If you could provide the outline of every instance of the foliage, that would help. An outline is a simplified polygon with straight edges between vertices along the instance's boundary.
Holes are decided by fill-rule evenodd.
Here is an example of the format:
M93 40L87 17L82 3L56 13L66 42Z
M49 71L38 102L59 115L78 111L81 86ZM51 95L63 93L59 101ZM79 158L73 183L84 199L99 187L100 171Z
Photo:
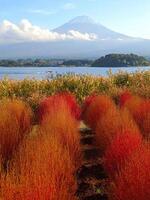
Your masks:
M84 101L83 102L81 110L82 110L82 114L81 118L84 119L86 114L86 112L88 108L92 102L93 100L94 102L94 98L98 95L95 94L93 94L91 95L86 97Z
M141 131L145 137L149 138L150 136L150 120L149 122L150 116L150 100L148 99L139 98L138 96L132 96L131 98L127 100L124 106L129 110L137 124L141 130Z
M144 146L142 146L137 152L132 155L130 159L126 164L123 170L121 170L120 174L116 179L112 192L110 195L110 199L115 200L148 200L150 196L150 173L149 169L150 163L150 146L148 145Z
M97 122L99 122L102 116L110 109L114 107L115 107L115 105L111 98L107 97L109 96L103 95L98 95L95 97L94 98L90 104L87 108L85 114L84 112L84 117L83 119L86 124L94 130L95 130L96 126L97 126Z
M32 113L30 107L25 104L24 102L17 100L6 100L0 102L0 149L0 154L2 161L3 159L4 164L7 164L7 161L10 159L13 152L16 149L20 142L22 140L26 133L28 133L31 127L32 117Z
M139 133L135 133L131 130L127 132L118 133L110 145L105 153L104 158L104 167L109 176L113 178L124 168L125 164L132 154L134 152L139 148L142 143L142 137Z
M122 72L113 75L110 72L108 77L98 77L87 75L65 75L61 76L59 75L51 79L43 80L30 80L26 79L22 80L10 80L6 78L0 81L0 99L5 98L17 98L22 99L26 101L30 104L33 109L36 109L41 99L50 95L60 92L64 91L71 92L76 97L78 102L82 103L84 99L94 93L99 94L106 94L117 100L117 98L125 89L128 90L134 94L138 95L143 97L150 98L150 71L143 72L139 72L128 74L128 80L127 85L125 81L120 80L120 77L124 77L124 73ZM119 87L117 86L119 81Z
M44 117L51 113L56 112L58 112L58 109L61 104L65 104L67 110L69 110L71 114L75 119L79 120L80 118L80 112L81 114L80 108L76 101L75 97L70 93L66 92L60 92L62 93L58 93L52 96L49 96L41 100L40 104L39 105L36 110L36 114L39 122L42 123Z
M9 170L7 173L7 175L1 176L1 194L3 199L10 200L32 200L30 199L39 200L47 200L51 199L56 200L76 200L75 194L76 188L76 183L75 179L73 175L74 171L74 167L70 159L68 152L60 146L56 138L44 132L43 134L39 135L35 138L29 139L24 140L24 141L15 155L12 161L9 166Z
M144 58L144 57L132 54L109 54L105 56L100 58L101 59L96 60L92 65L94 67L119 67L136 66L148 66L150 65L149 61Z
M82 156L80 148L80 141L78 129L79 123L75 117L70 110L70 98L72 100L72 96L67 97L69 101L65 100L64 101L65 97L61 98L61 94L57 94L54 99L53 95L51 98L55 100L60 100L52 103L51 106L51 111L49 112L45 111L44 116L42 121L39 126L34 127L35 131L30 133L27 137L24 137L22 141L18 144L18 148L13 149L12 157L9 163L8 162L7 170L1 173L0 180L1 184L0 193L0 198L8 200L32 200L30 199L39 200L47 200L51 199L56 200L75 200L78 198L74 195L77 189L77 183L74 175L76 171L81 165ZM9 138L16 141L15 135L9 135ZM9 145L4 144L7 151L9 150ZM7 108L11 111L10 106ZM26 120L22 122L26 124ZM13 131L17 134L16 130ZM13 125L12 120L11 123Z
M126 90L127 91L122 91L124 92L120 94L119 99L119 103L120 107L124 106L125 104L132 96L131 92L130 92Z
M99 147L101 150L101 151L105 153L105 152L110 145L113 140L119 132L121 133L126 132L130 130L132 130L132 132L140 133L139 129L130 113L125 109L119 109L115 106L113 106L104 113L100 119L98 120L96 128L96 142Z
M53 107L52 111L45 115L41 125L41 129L43 133L45 132L55 136L60 143L61 146L68 151L73 163L74 163L75 168L77 168L81 166L82 154L80 148L80 138L78 129L79 127L79 123L72 115L66 104L62 102L61 104L56 104L56 106L53 106Z
M102 152L105 152L108 147L113 139L115 137L121 126L121 118L119 110L114 106L106 111L98 121L97 123L96 130L96 142L98 146Z

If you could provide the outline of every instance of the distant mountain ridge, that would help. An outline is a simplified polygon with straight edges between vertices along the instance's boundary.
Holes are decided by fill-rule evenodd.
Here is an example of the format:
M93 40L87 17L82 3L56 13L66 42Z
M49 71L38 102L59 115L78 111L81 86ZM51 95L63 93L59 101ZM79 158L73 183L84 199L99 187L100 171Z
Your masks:
M59 27L54 29L53 31L59 33L66 33L72 30L76 31L75 35L76 34L84 33L89 34L94 34L97 36L95 40L87 41L89 40L68 40L41 42L28 42L12 44L7 44L0 45L0 58L18 58L39 57L60 58L75 59L90 58L88 59L94 58L94 59L107 54L114 53L128 53L128 54L132 53L145 56L150 56L150 40L143 39L139 38L135 38L113 31L98 23L89 17L85 16L80 16L71 20L63 25Z

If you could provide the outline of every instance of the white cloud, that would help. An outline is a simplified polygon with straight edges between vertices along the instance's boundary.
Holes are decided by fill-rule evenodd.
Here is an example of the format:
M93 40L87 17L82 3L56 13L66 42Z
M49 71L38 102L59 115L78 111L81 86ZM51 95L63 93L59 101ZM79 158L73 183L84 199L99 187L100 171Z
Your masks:
M64 10L72 10L76 8L75 4L71 3L66 3L63 7Z
M94 34L84 33L84 34L74 30L70 30L68 33L71 35L72 39L74 38L82 40L96 40L97 38L98 37Z
M4 20L0 25L0 41L1 45L3 42L4 44L9 43L15 43L33 41L52 41L71 40L81 40L92 41L97 39L97 37L95 34L83 33L73 30L71 30L68 32L64 34L56 33L58 32L53 32L48 29L42 29L42 28L38 26L32 25L33 24L26 19L24 19L17 25L7 20Z

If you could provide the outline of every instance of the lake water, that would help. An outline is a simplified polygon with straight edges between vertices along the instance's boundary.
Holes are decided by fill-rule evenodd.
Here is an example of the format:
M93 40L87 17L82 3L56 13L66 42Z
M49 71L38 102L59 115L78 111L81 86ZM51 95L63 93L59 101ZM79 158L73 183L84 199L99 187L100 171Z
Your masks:
M59 74L73 73L78 74L85 74L96 75L107 76L107 72L111 69L107 67L103 68L89 67L0 67L0 79L7 77L11 79L22 79L27 78L44 79L48 77L52 74L54 75ZM148 67L135 67L121 68L111 68L112 72L115 73L119 71L119 70L124 71L130 72L150 70L150 66Z

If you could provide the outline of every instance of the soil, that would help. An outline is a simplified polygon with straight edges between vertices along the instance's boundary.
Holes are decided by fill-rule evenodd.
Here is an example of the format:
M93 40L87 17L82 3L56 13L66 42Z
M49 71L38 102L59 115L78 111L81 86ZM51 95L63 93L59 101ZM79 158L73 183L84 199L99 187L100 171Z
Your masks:
M95 134L91 131L93 130L86 128L84 128L80 130L81 138L81 146L83 154L83 162L81 168L77 170L79 171L77 172L78 188L77 195L79 198L79 200L106 200L108 199L107 194L108 178L103 168L102 161L102 154L99 149L99 148L95 146Z

